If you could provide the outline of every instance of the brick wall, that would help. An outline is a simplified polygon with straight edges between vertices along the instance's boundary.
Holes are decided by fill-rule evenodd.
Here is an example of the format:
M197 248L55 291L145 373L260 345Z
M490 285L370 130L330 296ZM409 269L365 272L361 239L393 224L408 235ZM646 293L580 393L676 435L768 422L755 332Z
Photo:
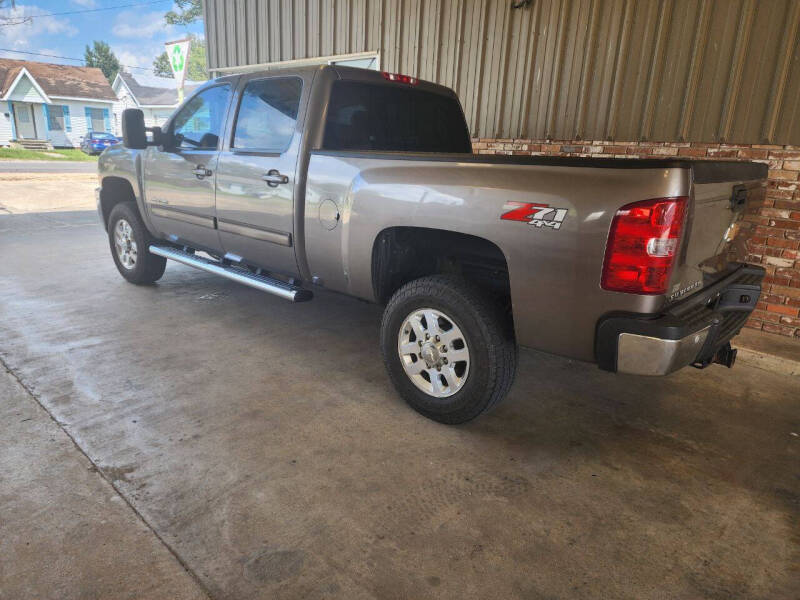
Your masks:
M712 143L690 143L542 141L519 139L473 139L474 152L489 154L584 156L627 158L666 157L688 157L702 159L747 159L767 163L769 167L769 178L765 204L745 218L756 222L756 232L751 241L749 261L761 265L767 270L761 300L747 323L748 327L795 338L800 344L800 146L756 145L739 145Z

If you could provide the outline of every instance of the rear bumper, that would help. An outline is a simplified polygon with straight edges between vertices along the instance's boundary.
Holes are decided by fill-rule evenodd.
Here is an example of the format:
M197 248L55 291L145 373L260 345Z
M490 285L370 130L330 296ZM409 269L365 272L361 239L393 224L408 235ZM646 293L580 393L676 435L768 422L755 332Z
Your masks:
M656 315L645 315L633 313L609 313L600 319L597 326L595 349L596 359L600 367L605 370L643 375L665 375L688 365L704 367L713 362L719 353L740 330L758 301L765 272L761 267L741 264L724 278L683 300L668 307L663 313Z

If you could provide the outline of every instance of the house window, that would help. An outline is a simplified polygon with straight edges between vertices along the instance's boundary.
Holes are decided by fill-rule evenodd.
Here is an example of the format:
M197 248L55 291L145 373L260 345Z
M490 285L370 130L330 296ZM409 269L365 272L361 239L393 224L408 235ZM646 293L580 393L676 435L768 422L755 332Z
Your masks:
M54 106L48 106L48 126L50 131L64 131L64 114L62 106Z
M90 126L88 131L95 132L105 132L105 123L103 110L98 108L88 108L88 114L90 118L90 123L86 124Z

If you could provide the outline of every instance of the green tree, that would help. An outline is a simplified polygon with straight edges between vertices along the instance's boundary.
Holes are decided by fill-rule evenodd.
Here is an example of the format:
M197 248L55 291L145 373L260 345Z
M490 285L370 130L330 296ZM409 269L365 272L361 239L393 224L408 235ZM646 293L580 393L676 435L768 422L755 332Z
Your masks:
M117 58L106 42L98 41L93 41L93 48L87 45L85 49L84 59L86 66L100 68L108 81L112 83L120 69L120 64Z
M170 25L187 25L196 21L202 17L202 7L201 0L175 0L175 4L178 9L177 11L171 10L165 14L165 22Z
M206 45L205 41L192 37L189 51L186 77L188 80L201 81L208 79L208 75L206 61ZM153 70L155 75L163 77L174 77L166 51L164 51L153 61Z
M173 74L171 68L169 59L165 50L162 54L158 55L153 62L153 71L156 76L165 77L173 78Z

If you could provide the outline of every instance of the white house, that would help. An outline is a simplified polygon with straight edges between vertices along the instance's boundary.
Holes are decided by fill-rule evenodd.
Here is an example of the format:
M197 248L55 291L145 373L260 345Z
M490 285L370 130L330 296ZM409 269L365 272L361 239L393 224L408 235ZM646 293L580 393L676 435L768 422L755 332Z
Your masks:
M119 99L117 110L120 114L125 108L138 108L143 111L146 127L161 126L169 117L178 105L178 96L177 83L175 79L139 74L134 75L121 71L116 77L112 85L113 90ZM186 95L203 82L186 81L184 88Z
M8 146L12 141L32 145L40 145L48 142L54 147L78 147L83 136L91 130L119 134L119 121L114 109L117 98L100 69L0 58L0 146Z

